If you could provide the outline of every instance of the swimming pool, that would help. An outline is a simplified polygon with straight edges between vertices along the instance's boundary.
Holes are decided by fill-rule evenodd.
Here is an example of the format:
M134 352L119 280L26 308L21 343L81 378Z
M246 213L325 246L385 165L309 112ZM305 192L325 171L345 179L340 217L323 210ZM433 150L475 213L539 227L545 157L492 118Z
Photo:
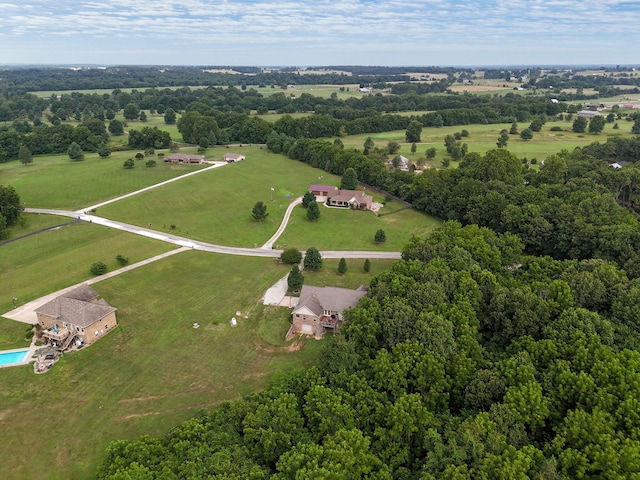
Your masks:
M8 351L0 352L0 367L11 366L15 364L21 364L27 360L30 349L21 349L23 350Z

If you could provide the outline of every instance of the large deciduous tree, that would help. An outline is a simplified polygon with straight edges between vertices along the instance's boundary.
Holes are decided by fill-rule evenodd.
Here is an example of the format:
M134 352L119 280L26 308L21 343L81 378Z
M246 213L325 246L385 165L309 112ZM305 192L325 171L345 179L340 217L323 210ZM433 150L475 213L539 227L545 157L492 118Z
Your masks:
M0 222L4 219L4 224L8 227L14 225L18 222L19 217L24 208L21 204L19 195L11 185L0 185L0 218L1 216Z
M139 107L135 104L133 103L129 103L124 107L123 111L123 115L126 120L135 120L139 118L140 111Z
M177 116L175 110L169 107L165 110L164 115L164 122L169 125L171 125L176 123L176 118Z
M589 133L597 134L603 131L606 123L605 117L599 115L590 119L588 127Z
M33 156L30 150L26 147L22 145L21 145L19 150L18 157L20 161L24 166L33 162Z
M573 122L572 127L573 132L578 133L584 133L586 129L588 123L586 118L579 116L575 118Z
M421 135L423 126L420 122L416 120L412 120L407 127L405 134L405 140L412 143L416 142L417 143L421 141Z
M188 143L198 144L201 138L208 137L212 132L219 139L220 137L218 124L215 118L210 116L205 116L197 111L191 111L182 116L177 122L177 129L182 135L184 141Z
M340 189L351 190L356 190L358 183L358 179L356 171L352 168L347 168L345 171L341 180Z
M76 161L84 160L84 153L82 149L78 143L74 142L72 142L69 146L67 150L67 153L70 159Z

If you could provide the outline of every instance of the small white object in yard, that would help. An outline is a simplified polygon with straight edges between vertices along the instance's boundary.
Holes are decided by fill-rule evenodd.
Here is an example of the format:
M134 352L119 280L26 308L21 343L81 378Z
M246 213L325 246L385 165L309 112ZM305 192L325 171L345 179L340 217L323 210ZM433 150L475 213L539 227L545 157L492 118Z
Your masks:
M248 316L246 315L242 318L248 319Z
M241 316L241 312L240 311L236 311L236 316Z
M233 327L237 326L237 321L235 317L232 317L231 321L230 322L231 326Z
M194 330L196 328L199 328L199 324L198 323L194 323L193 326Z

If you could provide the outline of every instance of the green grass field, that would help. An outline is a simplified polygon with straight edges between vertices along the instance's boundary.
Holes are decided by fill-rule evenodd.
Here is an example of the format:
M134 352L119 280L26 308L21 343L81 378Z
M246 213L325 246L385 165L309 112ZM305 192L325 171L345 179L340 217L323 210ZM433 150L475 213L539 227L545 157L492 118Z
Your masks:
M58 479L92 478L109 442L116 439L133 438L143 434L160 435L173 425L217 404L264 388L272 373L303 366L316 357L322 342L302 339L287 344L282 340L289 326L289 310L262 306L260 299L265 290L286 272L287 267L269 259L246 258L194 252L185 252L94 285L95 289L117 309L119 326L110 334L92 346L77 353L67 354L46 374L36 376L31 366L0 369L0 428L12 435L4 435L0 478ZM230 327L229 319L241 311L237 328ZM201 326L197 329L191 328L194 321Z
M18 303L22 304L52 292L92 277L89 271L91 264L97 261L104 261L110 271L120 267L114 258L119 254L128 257L130 264L170 250L176 247L166 243L108 228L83 222L41 233L0 246L0 283L3 287L0 299L0 314L12 309L12 297L18 297ZM67 221L67 217L55 217L46 215L28 214L26 218L46 217L46 220Z
M440 220L412 209L406 209L396 202L390 201L380 211L380 216L375 216L372 212L320 207L321 216L317 221L311 222L306 218L306 210L300 206L295 208L285 231L276 243L281 247L287 246L305 250L312 245L321 250L367 250L400 251L412 236L424 236L442 223ZM375 244L374 239L375 232L379 229L385 230L387 241L383 244ZM382 197L374 196L374 201L382 201Z
M157 165L151 168L144 166L145 160L137 161L134 169L123 169L122 164L128 158L133 158L136 152L115 152L108 158L102 159L96 154L86 154L84 161L72 162L67 155L35 157L33 164L25 166L18 162L10 162L0 165L0 173L3 183L12 185L19 194L26 207L38 208L77 209L119 196L204 167L199 165L188 165L166 164L156 157ZM209 149L207 157L221 159L223 154L221 149Z
M324 181L338 185L339 179L319 170L256 147L233 148L233 152L246 154L247 160L219 168L100 208L97 214L137 225L152 223L154 229L169 232L199 240L228 245L250 247L264 243L277 230L288 204L295 198L304 194L310 184L317 183L320 176L324 176ZM263 223L255 222L251 216L252 207L259 201L266 203L269 215ZM175 230L170 229L175 224ZM275 189L272 195L271 188Z

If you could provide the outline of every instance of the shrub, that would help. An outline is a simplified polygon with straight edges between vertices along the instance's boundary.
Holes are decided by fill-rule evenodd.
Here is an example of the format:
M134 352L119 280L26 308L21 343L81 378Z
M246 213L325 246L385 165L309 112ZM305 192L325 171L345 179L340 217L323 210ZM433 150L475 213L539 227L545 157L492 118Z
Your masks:
M299 264L302 259L302 253L298 249L294 248L289 248L284 250L280 256L280 260L284 263L291 264Z
M369 259L365 259L365 261L363 267L364 272L367 273L370 271L371 265L370 261Z
M338 272L341 274L343 274L347 272L347 266L346 261L344 257L342 257L339 262L338 268Z
M107 267L105 263L100 261L92 264L90 268L90 273L96 276L102 275L106 273L107 271Z
M133 160L133 159L130 158L126 160L125 161L123 164L123 168L129 169L134 168L135 164Z
M129 263L129 259L119 254L115 257L115 258L118 263L122 266L124 266L128 264Z
M304 268L312 270L317 270L322 267L323 261L319 251L314 247L310 247L306 252L304 260Z
M556 132L558 131L562 131L562 128L559 126L554 126L550 128L550 131Z
M385 230L380 229L378 230L377 230L375 234L374 239L376 243L384 243L386 240L386 235L384 231Z
M156 161L152 159L150 159L144 164L148 167L152 167L156 166Z

